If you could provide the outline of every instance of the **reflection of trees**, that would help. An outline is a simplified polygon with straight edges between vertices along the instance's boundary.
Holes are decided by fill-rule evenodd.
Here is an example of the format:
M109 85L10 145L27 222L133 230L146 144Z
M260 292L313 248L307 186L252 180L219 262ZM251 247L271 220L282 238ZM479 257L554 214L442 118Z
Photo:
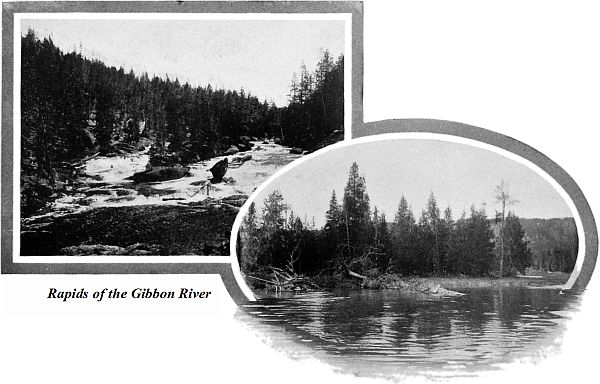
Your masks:
M523 305L527 305L530 300L529 295L522 288L517 290L524 294L515 294L513 290L510 294L506 293L504 287L500 287L499 289L495 290L493 294L494 310L498 315L502 326L511 329L515 327L514 322L519 319L523 312Z
M402 299L400 300L396 300L391 303L390 307L387 311L392 316L396 317L394 322L389 326L394 333L393 343L396 348L407 349L407 345L406 342L411 338L414 320L419 314L420 307L417 302L409 299Z
M294 295L290 298L261 300L265 307L260 316L267 323L281 327L294 336L315 341L313 346L335 354L353 354L362 355L381 354L401 360L410 355L436 362L452 358L471 360L481 355L496 356L522 350L532 340L548 334L554 327L556 315L549 311L572 309L572 298L567 295L558 295L558 291L509 287L503 288L465 289L466 295L454 298L436 298L396 291L352 291L347 298L321 293ZM447 356L448 351L455 351L454 356Z
M482 289L476 289L472 290L468 290L466 295L459 298L457 318L465 329L465 331L471 334L483 334L485 325L487 324L490 319L490 314L494 312L494 309L492 297L492 290Z
M446 336L451 332L451 316L454 306L452 302L447 302L443 299L431 301L423 301L420 306L419 316L414 319L413 324L414 331L419 342L428 350L435 348L439 344L441 339Z
M362 291L354 293L353 291L349 299L332 301L324 305L322 309L323 332L329 337L351 344L371 336L375 338L381 334L381 322L377 320L383 315L384 309L385 299L381 292L373 291Z
M513 330L518 324L524 321L522 315L531 314L542 318L547 315L548 305L553 302L558 294L557 290L535 289L529 289L525 287L511 288L501 287L494 291L493 295L494 311L498 314L502 326Z

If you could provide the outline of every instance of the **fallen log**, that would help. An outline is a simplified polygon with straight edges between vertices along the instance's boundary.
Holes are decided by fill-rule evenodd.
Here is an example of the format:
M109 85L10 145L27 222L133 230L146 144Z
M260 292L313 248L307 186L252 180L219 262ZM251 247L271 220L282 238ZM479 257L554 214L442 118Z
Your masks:
M368 278L367 277L357 273L349 269L348 270L348 274L353 277L359 278L364 280L364 279Z

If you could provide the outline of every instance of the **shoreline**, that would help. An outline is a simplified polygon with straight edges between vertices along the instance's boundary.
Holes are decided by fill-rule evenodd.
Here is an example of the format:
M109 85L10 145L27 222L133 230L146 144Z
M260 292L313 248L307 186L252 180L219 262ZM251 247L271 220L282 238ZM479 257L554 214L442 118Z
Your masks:
M210 203L185 205L145 205L95 208L58 217L50 217L25 225L21 223L21 244L20 255L25 256L41 256L60 255L83 256L103 255L130 256L157 255L163 256L174 255L212 255L219 256L228 255L231 226L238 212L239 207L212 200Z
M505 277L501 278L489 277L455 276L403 276L396 274L383 274L373 278L360 279L354 278L310 277L298 276L297 282L283 283L279 285L271 284L251 279L245 279L250 287L257 292L292 292L331 291L340 289L357 290L396 290L410 292L418 292L434 296L450 296L463 295L455 289L470 288L532 287L537 288L561 289L570 277L570 273L534 271L532 275L520 275L516 277Z

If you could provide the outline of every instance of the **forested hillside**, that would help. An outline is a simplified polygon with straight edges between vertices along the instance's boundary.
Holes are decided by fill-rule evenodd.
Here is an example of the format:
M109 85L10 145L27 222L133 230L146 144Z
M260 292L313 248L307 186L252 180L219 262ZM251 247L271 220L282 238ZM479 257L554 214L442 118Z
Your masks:
M573 218L555 218L551 219L520 219L525 231L525 235L532 253L532 264L534 268L540 270L570 272L573 270L576 261L578 250L578 240L577 229Z
M251 138L275 138L285 145L311 151L329 142L341 139L343 130L343 55L335 62L325 50L314 74L302 66L299 81L292 80L289 105L281 107L259 99L243 89L235 90L214 89L211 85L193 87L188 83L181 84L178 79L127 72L122 68L109 67L100 61L87 58L76 52L64 53L49 38L39 39L31 29L22 39L21 96L21 206L24 217L35 213L57 194L68 189L79 174L81 161L90 156L129 153L151 145L150 165L183 165L224 154L232 145L247 150Z

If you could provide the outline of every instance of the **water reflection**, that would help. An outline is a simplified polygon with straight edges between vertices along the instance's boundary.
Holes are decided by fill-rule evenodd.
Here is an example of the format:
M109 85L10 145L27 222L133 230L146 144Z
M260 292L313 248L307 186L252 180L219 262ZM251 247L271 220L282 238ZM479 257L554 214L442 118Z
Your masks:
M448 298L434 298L430 296L396 291L345 291L290 294L265 298L245 306L237 316L243 321L268 333L272 341L285 350L297 350L302 343L310 345L311 354L350 373L368 375L381 375L410 374L434 370L451 370L458 373L492 368L496 364L538 355L549 347L558 347L556 339L564 330L565 321L579 306L580 293L522 287L463 288L464 296Z

